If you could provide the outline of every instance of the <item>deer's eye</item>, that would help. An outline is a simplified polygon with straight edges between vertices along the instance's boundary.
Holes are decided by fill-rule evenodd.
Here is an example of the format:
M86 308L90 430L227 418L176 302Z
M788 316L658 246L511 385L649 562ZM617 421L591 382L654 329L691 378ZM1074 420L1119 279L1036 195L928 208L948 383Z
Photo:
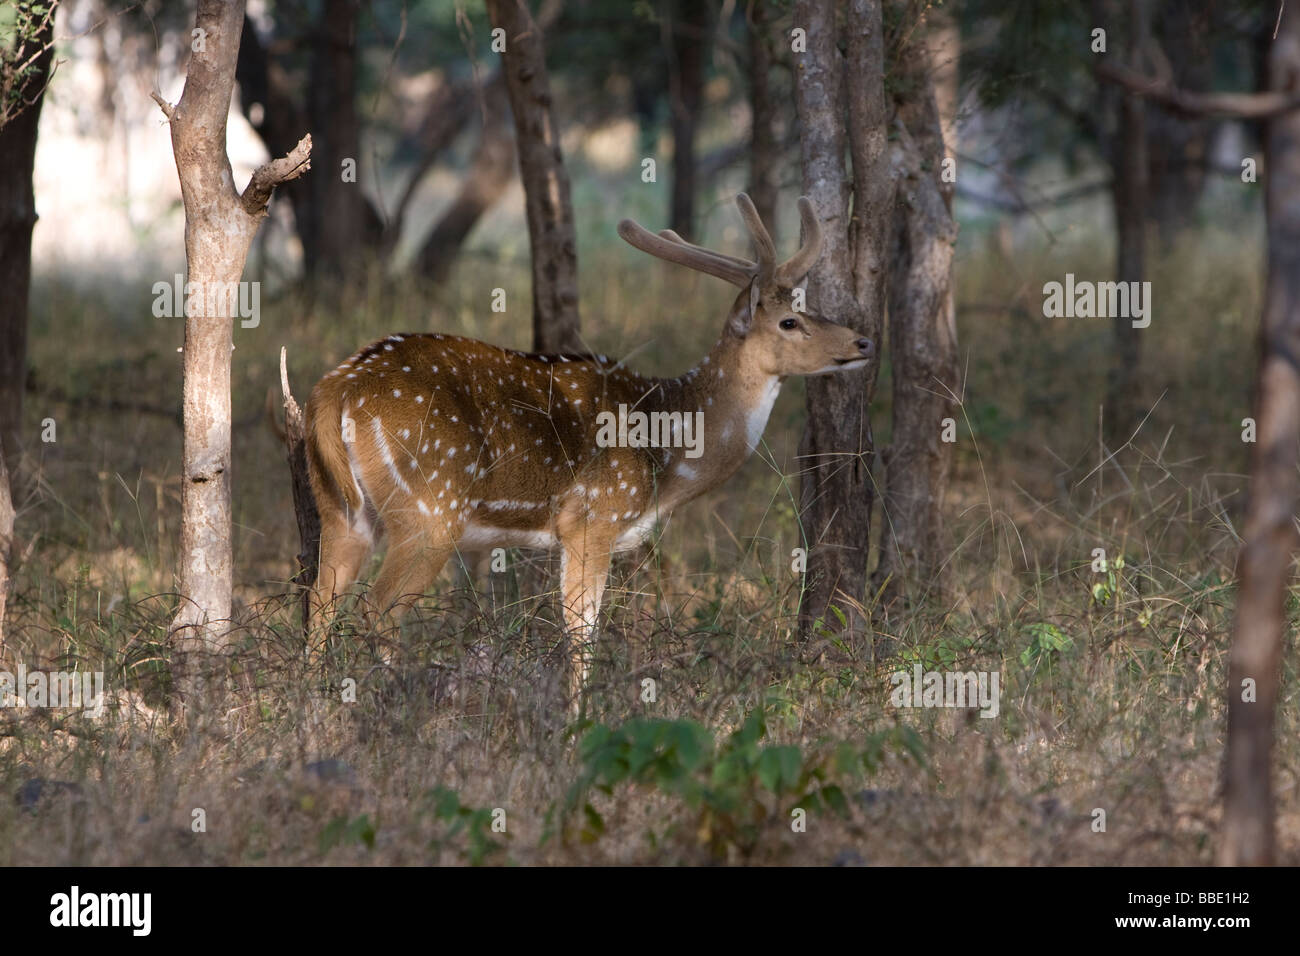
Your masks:
M796 319L791 317L783 319L779 324L779 327L783 330L791 331L797 328L798 324Z

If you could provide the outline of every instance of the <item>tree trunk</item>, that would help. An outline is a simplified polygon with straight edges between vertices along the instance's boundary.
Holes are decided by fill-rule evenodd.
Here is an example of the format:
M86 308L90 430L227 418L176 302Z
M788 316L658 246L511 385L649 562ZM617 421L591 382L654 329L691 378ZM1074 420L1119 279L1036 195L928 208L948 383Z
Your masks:
M301 617L304 633L310 629L310 589L315 584L319 568L321 525L319 511L311 489L307 455L307 437L304 411L292 395L288 379L286 347L282 347L280 354L280 369L285 422L283 435L290 472L292 494L296 521L300 534L299 569L292 580L301 590Z
M5 616L8 596L11 584L11 562L13 553L15 513L11 495L9 475L6 466L3 448L0 448L0 655L4 650Z
M485 105L486 114L479 144L456 197L441 217L424 243L417 258L419 272L431 281L440 282L446 278L464 241L483 215L493 207L509 186L514 172L514 144L505 123L504 92L498 84L491 92Z
M800 612L801 633L807 637L818 619L834 629L838 622L826 612L833 603L850 620L863 600L870 543L873 447L869 413L876 382L884 306L884 244L892 193L888 152L881 6L876 0L850 0L845 18L847 66L836 45L836 0L798 0L793 24L806 30L807 53L795 54L796 97L801 133L803 191L811 199L822 222L824 252L807 280L808 307L861 332L878 346L865 373L807 379L807 422L801 442L801 524L808 555ZM852 177L845 171L845 152L852 156ZM850 184L853 196L853 216L849 219Z
M32 17L38 25L33 36L17 36L12 56L17 64L32 61L32 68L13 91L27 106L5 121L0 120L0 290L0 411L0 447L16 470L21 448L22 406L26 377L26 348L31 266L31 236L37 218L32 183L35 151L40 114L53 56L54 16L32 13L33 2L26 0L19 4L18 15Z
M943 440L944 419L954 416L959 391L952 271L957 226L951 215L952 185L940 179L947 148L936 103L927 74L940 75L938 69L926 70L926 57L919 51L902 59L913 66L899 85L896 136L892 147L895 167L902 176L894 230L894 252L890 267L889 307L890 349L893 384L892 433L890 445L881 451L885 474L881 553L875 581L889 596L938 585L944 557L943 504L950 469L952 444Z
M382 252L385 257L390 256L400 238L406 214L423 178L441 153L446 150L476 114L488 111L488 104L505 94L504 77L499 69L482 82L460 81L441 85L431 98L426 116L415 139L419 152L401 195L390 216L382 239Z
M368 250L376 249L382 228L362 189L359 172L364 163L361 153L360 126L355 103L357 63L356 28L360 0L326 0L322 21L317 27L313 42L311 78L308 88L308 113L313 140L313 155L319 174L304 180L309 200L297 208L307 215L299 230L304 246L304 267L308 277L338 279L357 274ZM344 181L343 161L353 160L353 175Z
M154 94L169 121L186 216L185 241L187 276L183 371L184 450L182 464L182 530L178 588L182 600L173 623L180 673L186 675L186 655L195 651L218 651L224 647L231 613L232 592L230 386L232 326L239 298L229 295L241 278L247 254L275 185L301 175L309 166L311 139L305 136L289 155L258 168L241 196L236 192L226 149L226 128L244 12L243 1L199 0L196 21L203 45L192 53L181 100L174 108ZM182 695L194 688L181 681Z
M1147 126L1149 202L1148 212L1163 246L1168 248L1181 230L1192 224L1206 182L1212 124L1204 118L1175 115L1166 109L1156 107L1147 110ZM1204 91L1212 86L1211 7L1197 0L1164 0L1154 27L1175 86L1185 90Z
M694 204L696 189L695 142L703 91L708 17L708 5L695 0L676 0L669 24L671 31L669 73L670 122L673 139L672 184L670 219L672 229L689 240L694 238Z
M1117 237L1116 280L1122 283L1142 283L1145 272L1145 233L1147 216L1148 168L1145 101L1140 97L1126 90L1119 98L1119 132L1111 144L1114 183L1112 195ZM1140 358L1140 329L1133 328L1131 316L1119 315L1112 318L1116 350L1108 380L1106 425L1109 438L1113 446L1128 440L1138 419L1138 369ZM1129 66L1141 71L1143 51L1149 42L1150 20L1148 0L1130 0Z
M1287 631L1286 598L1297 540L1294 519L1300 500L1300 445L1300 110L1276 115L1269 123L1266 138L1266 203L1268 258L1266 294L1261 327L1261 352L1256 415L1258 440L1253 449L1250 491L1237 570L1239 587L1229 668L1225 804L1219 862L1228 865L1267 865L1274 862L1274 803L1272 791L1271 758L1283 643ZM1269 89L1290 92L1300 88L1300 10L1286 9L1269 55ZM1254 700L1243 700L1247 680L1254 682Z
M773 235L779 235L777 219L777 170L780 160L775 127L776 110L770 87L771 52L768 45L772 41L766 0L751 0L748 32L751 123L750 182L748 192L762 221Z
M383 254L384 226L362 189L360 173L366 161L361 154L360 123L356 107L357 46L356 26L360 5L358 0L326 0L321 21L309 33L311 51L305 110L295 99L286 75L264 47L251 23L244 23L236 75L241 87L241 105L246 117L256 102L264 108L258 131L272 157L291 152L305 126L313 133L313 153L320 175L287 186L284 193L293 206L296 233L302 246L304 275L309 279L333 281L355 276L369 253ZM344 180L343 160L354 161L348 182Z
M569 179L563 161L558 133L551 112L552 101L545 61L544 39L524 0L486 0L492 26L505 30L506 42L503 64L515 128L521 180L525 191L532 264L533 316L533 349L544 352L583 351L579 330L576 238L571 204Z

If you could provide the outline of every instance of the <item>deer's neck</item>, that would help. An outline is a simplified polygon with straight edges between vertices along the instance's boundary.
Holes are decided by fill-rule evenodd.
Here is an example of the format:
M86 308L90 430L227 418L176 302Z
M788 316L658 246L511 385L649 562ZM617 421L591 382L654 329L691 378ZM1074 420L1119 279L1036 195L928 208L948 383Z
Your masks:
M658 379L656 394L649 398L656 410L692 414L697 433L691 435L698 448L672 448L663 479L669 500L676 503L692 498L719 485L734 474L759 444L783 379L761 373L745 362L738 340L725 335L695 367L675 379Z

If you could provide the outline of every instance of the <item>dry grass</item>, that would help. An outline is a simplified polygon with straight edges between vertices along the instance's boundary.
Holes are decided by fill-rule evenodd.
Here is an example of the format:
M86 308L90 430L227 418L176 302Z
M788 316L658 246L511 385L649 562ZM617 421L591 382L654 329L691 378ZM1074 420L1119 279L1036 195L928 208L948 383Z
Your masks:
M1152 412L1127 447L1101 448L1097 418L1110 336L1105 321L1041 319L1042 282L1106 268L1102 252L1077 244L1011 262L963 245L960 325L968 377L950 506L952 548L945 588L875 623L900 659L872 662L865 647L826 637L804 647L792 641L798 582L790 570L802 389L793 383L776 405L765 451L725 488L674 516L655 551L620 563L598 652L587 717L638 742L656 726L682 744L638 754L653 765L635 781L574 791L587 765L556 695L557 616L523 554L495 579L476 563L451 573L399 634L365 635L345 615L321 659L306 659L284 588L297 542L282 451L263 418L280 345L287 343L297 392L358 344L381 333L435 328L526 346L526 271L510 266L509 313L491 314L486 290L502 282L491 264L471 264L428 308L428 291L379 281L312 310L299 300L264 301L261 328L235 331L237 644L220 728L188 740L174 733L161 708L178 514L179 324L148 318L148 284L84 293L51 276L38 286L32 342L38 387L26 410L32 426L54 417L59 441L37 446L22 493L21 533L28 549L18 574L5 661L105 671L112 706L97 720L51 712L0 711L0 819L0 863L677 863L697 861L904 864L1186 864L1211 862L1225 715L1223 690L1245 454L1239 423L1247 412L1258 301L1257 248L1214 233L1156 263L1157 314L1148 338L1141 403ZM608 270L586 265L585 320L593 348L637 356L638 367L676 374L709 344L726 298L709 282L677 288L678 274L605 254ZM964 711L891 708L889 673L912 664L1001 672L1001 714L986 720ZM691 754L686 741L712 738L725 758L729 737L757 710L766 715L764 746L795 746L808 779L771 786L758 770L723 785L725 760ZM1300 863L1294 658L1288 653L1277 745L1282 860ZM809 786L840 786L847 810L810 809L806 833L792 832L789 813ZM888 370L877 411L877 440L888 442ZM1106 549L1111 575L1091 571L1093 548ZM1042 634L1061 636L1065 649L1032 649ZM1094 808L1106 810L1106 833L1093 832ZM643 679L656 681L657 701L642 701ZM505 834L490 830L495 808L504 810ZM206 832L192 831L195 808L205 810Z

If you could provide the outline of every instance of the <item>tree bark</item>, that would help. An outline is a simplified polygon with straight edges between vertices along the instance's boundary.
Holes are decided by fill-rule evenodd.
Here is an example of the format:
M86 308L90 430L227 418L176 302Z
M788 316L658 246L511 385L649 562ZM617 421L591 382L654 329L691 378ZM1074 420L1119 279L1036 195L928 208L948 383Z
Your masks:
M1226 865L1267 865L1274 862L1274 809L1271 762L1283 643L1287 629L1286 598L1297 541L1294 516L1300 503L1300 443L1300 118L1300 110L1271 118L1266 135L1266 203L1268 262L1265 301L1261 326L1261 351L1256 415L1258 440L1252 451L1250 492L1237 568L1239 588L1228 674L1228 730L1225 763L1225 805L1218 861ZM1269 88L1282 94L1300 89L1300 11L1287 8L1269 54ZM1243 700L1245 681L1254 681L1254 701Z
M256 169L242 195L236 192L226 148L226 129L244 13L244 1L199 0L196 22L203 44L192 53L182 96L174 108L154 94L168 119L186 216L187 289L183 362L184 450L182 464L182 521L179 578L180 605L173 622L173 635L183 674L188 652L217 651L225 647L232 597L230 386L232 326L238 303L222 292L238 286L250 246L275 185L296 178L309 168L311 137L306 135L289 155Z
M670 50L669 77L670 123L673 139L672 184L670 219L672 229L688 240L693 239L696 185L695 143L704 83L704 66L708 25L708 5L695 0L676 0L670 20Z
M888 597L939 584L945 547L942 506L948 481L953 444L942 440L944 419L955 415L955 399L959 393L952 269L957 226L951 214L952 184L941 181L943 161L952 144L946 144L930 78L934 74L921 50L902 58L913 66L899 84L893 158L901 186L895 216L893 257L890 263L889 304L890 350L893 381L892 434L890 445L881 451L885 474L881 553L875 581Z
M1203 118L1178 116L1158 107L1147 111L1148 181L1150 189L1148 212L1163 246L1168 249L1179 232L1192 223L1207 180L1206 167L1209 157L1211 124ZM1154 27L1161 42L1157 48L1171 71L1171 79L1180 88L1201 92L1212 84L1212 57L1208 42L1212 29L1211 8L1197 0L1164 0Z
M533 317L533 349L544 352L583 351L579 331L576 237L571 203L569 178L563 162L558 132L551 112L552 100L545 60L544 39L524 0L486 0L492 27L504 29L506 38L503 66L515 128L521 178L525 192L532 265Z
M780 159L775 126L776 109L770 86L771 52L768 45L771 40L767 0L750 0L748 37L751 122L750 182L748 192L762 221L772 235L779 235L777 216L777 170Z
M1119 133L1111 142L1111 161L1114 177L1112 196L1117 238L1116 280L1123 283L1142 283L1145 273L1145 240L1148 188L1148 150L1145 103L1141 97L1126 91L1119 97ZM1132 316L1113 316L1115 352L1108 380L1106 425L1110 441L1115 445L1128 440L1138 419L1138 374L1141 330L1132 327ZM1127 56L1133 69L1140 70L1144 51L1150 43L1150 14L1148 0L1130 0L1130 25Z
M505 192L514 175L514 144L505 123L504 90L498 85L493 88L485 104L486 114L479 144L456 197L440 218L421 248L417 260L419 272L431 281L440 282L446 278L464 241L484 214L492 208Z
M313 157L321 174L287 186L284 193L293 206L296 233L302 245L304 274L308 279L333 281L355 276L369 254L383 254L384 225L362 189L360 171L365 162L361 154L360 121L356 107L357 47L355 34L360 0L325 0L321 21L308 34L311 49L305 109L299 105L285 75L266 50L251 23L244 22L236 75L241 85L241 104L246 117L254 103L263 104L263 118L258 130L272 156L282 155L292 150L305 126L313 132ZM342 162L347 158L355 161L356 180L344 182Z
M290 472L295 515L300 534L299 569L292 580L301 590L301 618L304 632L308 631L310 620L310 590L318 575L321 528L320 516L310 484L307 454L305 413L291 393L287 368L287 350L282 346L280 354L280 369L285 423L283 435Z
M865 373L810 378L807 382L807 422L800 446L801 480L800 499L801 527L809 553L800 610L800 632L807 637L818 620L835 629L836 615L826 616L832 603L850 620L862 605L867 573L873 488L871 471L874 454L869 411L877 379L884 304L884 244L893 188L889 167L881 5L875 0L850 0L844 18L847 64L837 48L835 0L798 0L793 23L807 31L807 53L796 54L796 99L801 131L803 193L811 199L822 222L823 254L807 280L808 307L858 330L878 345ZM846 172L845 153L852 156L852 177Z
M11 495L9 475L6 466L3 448L0 448L0 655L4 648L5 620L7 601L11 584L11 562L13 553L15 514Z
M39 118L53 58L54 15L33 14L31 0L20 3L18 14L32 16L39 26L31 36L17 36L11 61L22 65L32 60L32 66L12 90L19 99L18 112L0 124L0 289L4 290L0 298L0 448L16 469L21 449L22 406L26 377L26 347L31 268L31 236L37 218L32 182Z
M308 277L338 279L356 275L368 251L377 248L383 227L362 190L359 172L362 165L360 125L355 102L357 65L356 26L360 0L325 0L323 19L313 39L311 78L308 89L308 112L313 139L313 157L320 174L302 180L308 191L308 201L300 207L307 217L300 232L304 242L304 267ZM358 175L344 182L342 163L349 158L355 162Z

